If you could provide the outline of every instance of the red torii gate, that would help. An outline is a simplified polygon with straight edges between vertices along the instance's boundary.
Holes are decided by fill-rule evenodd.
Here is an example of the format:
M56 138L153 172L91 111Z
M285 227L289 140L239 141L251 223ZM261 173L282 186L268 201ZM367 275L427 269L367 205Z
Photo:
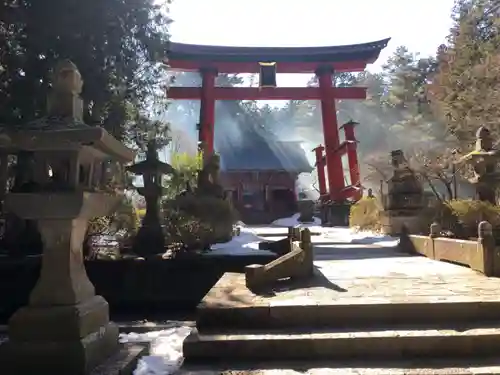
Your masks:
M382 49L386 47L390 39L361 44L326 47L231 47L170 43L167 52L169 66L172 70L200 72L202 76L202 87L169 87L168 94L169 99L201 99L199 130L199 141L204 147L205 156L213 153L215 113L215 100L321 100L321 107L325 147L319 146L315 149L320 193L324 197L336 202L350 197L359 198L359 170L356 152L356 140L354 136L354 122L344 123L345 141L340 145L335 103L335 99L366 99L366 88L358 87L333 87L333 74L339 72L363 72L367 65L376 61ZM261 87L215 87L215 80L218 73L260 73ZM319 82L319 87L276 87L276 73L315 73ZM348 154L351 182L351 186L345 186L341 157L346 153ZM324 171L325 165L328 173L328 193Z

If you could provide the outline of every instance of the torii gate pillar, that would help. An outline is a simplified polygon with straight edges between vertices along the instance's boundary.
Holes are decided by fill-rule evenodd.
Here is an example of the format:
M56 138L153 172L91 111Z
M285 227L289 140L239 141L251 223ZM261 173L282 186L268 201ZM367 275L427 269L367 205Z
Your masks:
M337 118L335 101L335 97L332 90L333 84L333 69L329 66L327 67L322 67L316 70L316 74L318 78L321 95L321 107L325 149L326 167L328 175L328 183L330 198L334 202L342 199L341 192L345 186L341 156L337 151L340 145L339 139Z
M217 70L212 68L205 68L200 70L202 76L202 80L200 110L199 133L199 142L202 147L203 153L205 159L214 153L214 133L215 111L215 80L218 74Z
M327 190L325 172L325 164L323 155L324 147L320 145L314 149L316 161L316 166L318 181L318 189L321 197L325 197L328 193Z

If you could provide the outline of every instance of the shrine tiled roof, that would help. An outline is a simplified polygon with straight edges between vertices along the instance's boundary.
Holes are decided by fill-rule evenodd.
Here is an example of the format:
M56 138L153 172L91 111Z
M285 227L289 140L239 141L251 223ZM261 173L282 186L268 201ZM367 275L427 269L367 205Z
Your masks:
M249 62L262 61L285 62L328 62L351 61L372 61L376 60L382 49L386 47L391 38L366 43L334 46L310 47L244 47L201 45L187 44L170 42L167 48L167 55L169 59L176 60L203 61L236 62Z
M236 142L231 138L221 134L221 138L216 136L216 148L221 157L221 169L227 171L259 171L282 170L299 173L307 172L311 172L312 167L307 158L304 151L299 142L283 142L271 133L256 127L247 128L244 134L241 138L241 142Z

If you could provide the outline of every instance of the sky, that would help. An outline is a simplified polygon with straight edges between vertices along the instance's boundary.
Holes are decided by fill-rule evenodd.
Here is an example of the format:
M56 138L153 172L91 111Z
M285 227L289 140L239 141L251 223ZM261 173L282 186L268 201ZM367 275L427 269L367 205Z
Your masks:
M276 47L283 46L326 46L363 43L392 37L390 44L382 53L378 61L368 68L373 71L379 70L381 65L398 46L405 45L413 52L418 52L423 56L434 54L438 46L444 42L451 25L450 15L454 0L254 0L250 1L234 0L174 0L170 8L170 15L174 21L171 27L171 39L175 42L212 45ZM291 86L307 82L308 78L300 75L279 75L278 85Z

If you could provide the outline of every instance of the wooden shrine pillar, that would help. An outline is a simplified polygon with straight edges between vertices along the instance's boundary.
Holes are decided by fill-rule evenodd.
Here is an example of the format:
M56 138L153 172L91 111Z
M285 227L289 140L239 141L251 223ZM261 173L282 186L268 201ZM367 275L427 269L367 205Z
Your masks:
M351 185L354 187L360 187L361 185L359 166L357 154L357 141L355 136L354 127L360 123L351 120L340 127L344 129L345 139L347 143L347 150L348 162L350 174ZM357 199L361 198L362 194L362 190L360 188L353 198Z
M325 174L325 164L323 156L324 146L320 145L314 149L313 150L315 153L316 161L316 165L318 180L319 189L320 197L324 197L327 193L326 179Z
M199 141L202 145L203 148L204 158L210 157L214 151L214 133L215 111L215 80L218 73L216 69L210 68L203 68L200 72L202 76L201 98L200 107L199 136Z
M335 99L334 93L332 89L333 85L332 81L334 70L330 67L321 67L316 70L316 74L318 78L321 97L321 106L323 127L325 148L325 155L328 178L329 192L330 198L334 201L341 199L341 190L345 187L341 156L336 151L339 147L339 139Z

